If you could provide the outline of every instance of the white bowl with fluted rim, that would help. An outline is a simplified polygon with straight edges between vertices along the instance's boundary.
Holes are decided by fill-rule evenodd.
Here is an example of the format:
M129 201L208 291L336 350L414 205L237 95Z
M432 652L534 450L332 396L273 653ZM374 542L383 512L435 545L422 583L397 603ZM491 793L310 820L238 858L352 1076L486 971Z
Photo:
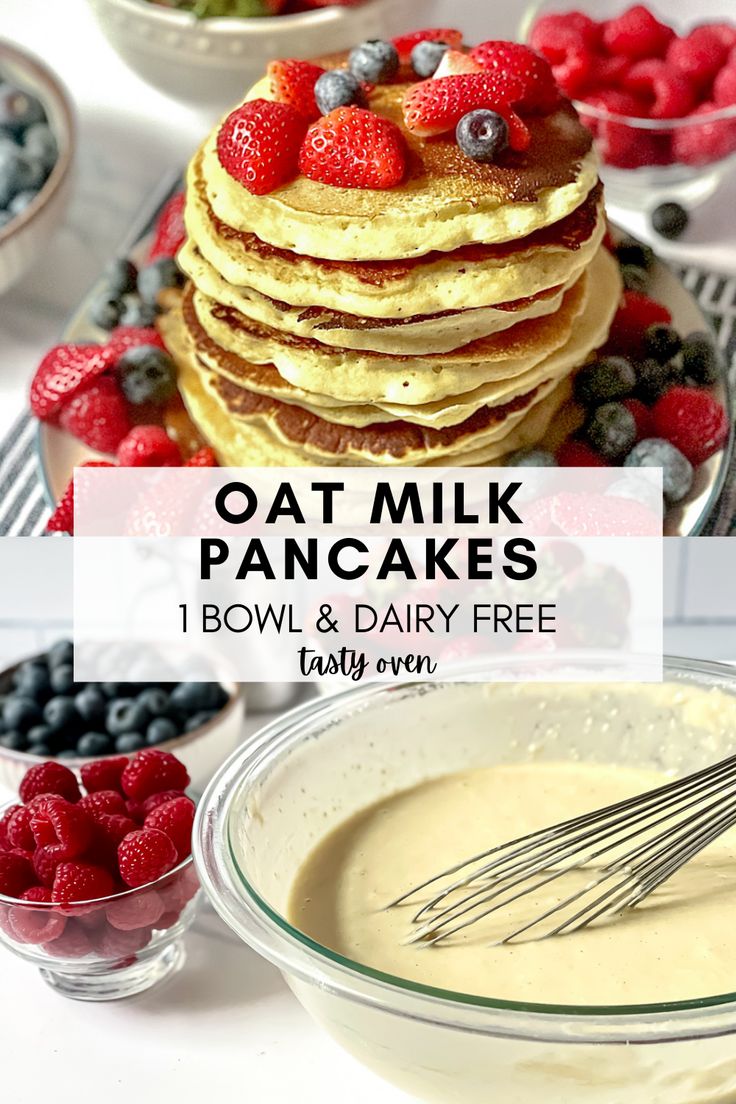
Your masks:
M0 229L0 296L16 283L48 247L51 237L63 222L71 195L73 161L76 143L74 110L68 94L53 72L36 56L0 38L0 75L39 99L45 108L50 126L57 140L58 158L49 178L29 206Z
M259 18L226 17L199 19L191 13L160 6L147 0L89 0L103 34L126 63L144 80L175 99L200 107L222 110L237 102L263 73L269 60L288 57L306 58L346 49L366 39L386 37L419 25L430 25L435 0L369 0L352 7L333 6L299 13Z

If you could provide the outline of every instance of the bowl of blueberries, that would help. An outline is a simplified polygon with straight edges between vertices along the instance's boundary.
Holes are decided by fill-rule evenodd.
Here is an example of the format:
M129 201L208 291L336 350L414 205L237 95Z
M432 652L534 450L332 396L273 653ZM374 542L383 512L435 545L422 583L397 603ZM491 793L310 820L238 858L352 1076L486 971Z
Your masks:
M239 685L213 682L147 683L83 683L74 680L72 642L61 639L42 654L25 659L0 673L0 785L16 790L28 767L53 757L78 772L85 763L107 756L132 755L149 746L175 754L189 770L194 791L200 793L212 774L240 741L244 712L244 696Z
M47 246L52 235L63 221L71 193L72 167L75 144L75 122L71 102L61 83L39 59L8 42L0 39L0 295L16 283Z

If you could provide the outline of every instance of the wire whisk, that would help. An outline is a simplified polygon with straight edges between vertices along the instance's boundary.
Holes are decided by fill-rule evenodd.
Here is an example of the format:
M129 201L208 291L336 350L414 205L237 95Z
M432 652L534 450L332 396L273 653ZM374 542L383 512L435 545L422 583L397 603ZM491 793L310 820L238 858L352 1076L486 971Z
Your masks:
M686 863L736 823L736 755L704 769L651 790L507 842L463 860L407 891L387 906L393 908L411 901L428 890L433 894L411 918L412 929L408 942L432 946L531 895L543 890L573 871L591 871L584 887L566 895L495 942L502 945L525 936L542 938L578 930L597 920L636 906L670 878Z

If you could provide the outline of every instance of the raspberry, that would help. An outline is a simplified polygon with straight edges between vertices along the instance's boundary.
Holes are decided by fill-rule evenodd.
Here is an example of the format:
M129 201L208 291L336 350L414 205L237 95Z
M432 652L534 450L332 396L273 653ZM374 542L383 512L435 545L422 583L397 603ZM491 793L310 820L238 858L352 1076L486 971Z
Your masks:
M715 79L713 87L713 98L715 106L719 108L736 105L736 63L732 61L725 67L720 72Z
M92 946L89 936L77 919L69 919L62 934L44 945L44 950L52 956L64 958L80 958L92 953Z
M648 113L653 118L679 118L688 114L695 105L695 90L691 82L679 73L673 71L664 61L657 59L648 59L637 63L630 68L623 83L629 91L650 96L653 100Z
M645 130L611 120L600 122L597 133L600 154L605 163L622 168L630 169L650 165L667 164L670 160L670 141L666 134L649 133Z
M299 151L307 126L307 119L290 105L257 99L239 107L226 118L217 136L217 151L220 162L227 173L253 194L265 194L286 183L297 174Z
M176 799L185 796L181 790L168 790L159 792L153 794L142 803L142 815L144 819L159 806Z
M209 447L203 447L188 458L185 462L184 467L219 467L218 462L214 450Z
M81 774L82 782L88 794L100 791L115 790L122 793L121 779L123 772L129 761L125 755L97 760L86 764L81 767Z
M29 860L11 852L1 852L0 857L0 894L10 897L19 898L23 892L31 886L36 881L33 866Z
M155 749L148 749L138 753L126 767L122 776L122 787L126 796L137 801L143 801L152 794L170 789L185 790L191 781L185 766L173 754Z
M723 119L710 122L678 127L673 134L673 153L675 160L690 165L703 165L718 161L728 156L736 150L736 119ZM719 108L713 103L707 102L700 105L688 118L694 119L700 115L707 116Z
M617 17L608 21L603 27L603 42L607 50L613 54L620 54L633 59L663 57L674 36L674 31L658 21L648 9L642 5L635 5Z
M519 78L524 89L523 98L518 101L518 106L526 110L547 113L553 111L558 104L560 97L549 62L543 57L528 47L518 43L503 41L489 41L480 44L471 50L470 57L488 71L501 71L505 77L512 75Z
M732 23L713 23L706 25L719 36L729 51L736 46L736 24Z
M47 523L47 531L52 532L60 532L74 535L74 504L75 500L74 481L72 477L53 513ZM88 461L78 466L86 468L113 467L111 463L104 461Z
M127 404L116 380L105 375L83 386L62 409L59 416L60 426L95 450L105 453L114 453L119 443L130 429Z
M179 192L172 196L165 204L157 220L152 243L148 255L148 262L150 263L161 257L174 257L182 246L186 237L184 221L185 193Z
M299 166L303 174L313 180L339 187L377 189L390 188L400 183L406 173L406 147L402 133L392 121L365 109L351 106L337 108L312 125L306 134L299 158ZM463 78L447 78L455 81Z
M271 96L273 100L290 105L310 121L316 120L321 114L315 99L315 85L318 79L325 71L323 67L304 61L287 59L272 61L268 66L267 73L271 87Z
M140 425L133 428L119 444L117 451L118 463L122 466L166 467L181 466L182 460L178 445L170 438L163 427L155 425Z
M431 28L402 35L393 39L393 43L399 55L400 60L405 63L409 62L412 51L416 45L423 41L445 42L452 50L460 50L463 43L462 31L445 28Z
M167 911L172 911L178 914L197 893L200 887L199 880L193 865L189 864L166 881L157 891L162 899Z
M706 88L726 62L728 54L728 48L717 31L707 25L694 28L688 35L682 38L676 38L671 42L667 51L667 64L702 89Z
M634 418L636 425L637 437L637 441L653 436L654 428L651 412L647 406L640 400L633 398L627 398L623 400L623 405L627 408Z
M114 354L115 361L119 360L122 355L130 349L141 346L152 345L161 349L165 348L164 342L155 327L145 327L119 326L111 332L108 339L107 346Z
M44 847L38 847L33 856L33 867L36 878L44 886L49 888L53 886L56 870L59 864L64 861L63 849L58 845Z
M7 837L12 848L19 848L31 852L35 850L36 844L31 828L32 809L25 806L17 806L7 825Z
M112 367L115 357L108 348L93 344L69 345L54 346L43 358L32 381L30 392L30 404L33 415L42 420L53 420L64 405L83 387Z
M16 811L23 807L17 804L9 807L0 819L0 851L8 851L13 849L13 845L8 838L8 827L11 819Z
M559 62L571 44L591 52L596 51L600 44L601 26L585 13L576 10L562 13L551 13L540 16L535 22L530 35L530 45L553 63Z
M511 105L523 101L526 89L522 78L499 69L453 77L433 78L412 86L406 94L403 103L404 121L409 130L422 137L429 137L453 131L462 117L475 109L490 109L501 115L509 127L509 143L512 149L522 151L528 148L531 134Z
M118 859L121 876L126 884L135 888L152 882L170 871L177 863L177 850L171 839L161 831L149 828L143 828L129 834L120 844L118 850Z
M23 803L28 804L38 795L58 795L73 803L78 802L81 796L78 784L75 776L71 770L60 763L53 761L48 761L32 767L27 771L19 786L19 795Z
M61 862L56 870L52 891L52 899L55 903L66 904L91 901L112 895L115 891L115 884L110 874L104 868L85 862Z
M665 393L651 409L656 435L664 438L677 448L695 466L700 465L723 446L728 436L729 424L726 411L708 392L694 388L675 386Z
M116 857L118 846L127 835L138 828L138 823L126 815L116 814L101 814L98 819L98 827L108 843L114 845Z
M655 323L671 323L672 317L669 310L643 293L634 291L625 291L622 303L614 319L610 332L606 351L641 356L644 352L645 331Z
M195 807L193 802L187 796L182 796L161 805L149 813L144 823L146 828L158 829L168 836L175 845L177 852L177 861L180 862L191 854L191 841Z
M559 466L564 467L603 467L608 466L603 458L584 442L572 439L568 439L558 449L556 458Z
M84 809L94 821L98 821L103 814L125 815L125 803L121 794L115 790L100 790L83 796L80 801L78 807Z
M134 821L136 822L136 827L141 826L145 818L145 813L143 807L143 803L135 800L128 799L126 802L126 815Z
M38 847L59 847L65 859L72 859L81 855L91 843L93 832L93 821L89 814L78 804L74 805L62 798L52 796L37 805L33 810L30 825Z
M15 938L18 942L32 944L42 944L61 937L67 922L66 917L48 908L36 908L17 906L10 909L8 914L9 924ZM47 904L51 902L51 891L46 887L34 886L22 893L22 900L34 904Z
M151 934L151 929L147 927L134 930L122 931L105 924L98 932L94 933L92 938L95 952L100 956L110 959L131 959L150 942Z
M626 87L626 78L632 66L630 60L622 56L596 56L593 60L590 76L590 86L595 89L606 89L620 85Z
M154 889L143 893L126 894L115 900L107 908L107 918L111 926L121 931L129 931L141 928L154 926L165 911L164 903L158 893Z

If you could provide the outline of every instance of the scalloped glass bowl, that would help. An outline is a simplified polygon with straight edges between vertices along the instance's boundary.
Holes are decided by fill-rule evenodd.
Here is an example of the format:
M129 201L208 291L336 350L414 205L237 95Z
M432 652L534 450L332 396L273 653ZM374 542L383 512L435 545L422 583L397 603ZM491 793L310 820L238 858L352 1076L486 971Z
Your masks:
M736 105L699 115L675 119L646 119L617 114L576 99L575 105L583 122L594 134L602 165L601 174L609 201L624 207L651 210L663 202L674 201L690 208L702 203L715 193L736 164ZM519 28L519 40L527 40L535 22L543 14L579 10L599 21L618 14L631 5L623 0L542 0L529 6ZM681 4L667 11L664 3L659 4L659 16L680 31L706 21L736 22L736 11L731 0L703 0L690 15Z
M115 1000L141 993L169 976L184 964L185 954L182 937L193 921L201 894L193 860L189 857L175 869L153 883L107 898L65 906L19 901L0 895L0 944L21 958L39 967L41 975L50 986L64 996L87 1001ZM1 816L13 801L0 806Z
M308 1013L357 1059L417 1098L442 1104L486 1104L494 1098L512 1104L626 1104L726 1102L736 1099L736 992L664 1005L575 1007L546 1004L544 991L535 1005L481 998L421 986L362 966L315 943L286 920L288 894L295 874L316 841L364 805L427 778L470 767L537 758L571 757L684 771L695 769L733 751L733 717L720 698L711 705L708 695L717 690L736 700L736 668L687 660L667 660L664 680L702 690L704 706L699 724L672 723L656 700L657 687L617 684L580 687L470 683L365 687L309 703L285 715L249 740L215 776L200 803L194 830L194 856L203 886L217 911L239 936L279 968ZM518 694L529 694L529 710L503 706Z

